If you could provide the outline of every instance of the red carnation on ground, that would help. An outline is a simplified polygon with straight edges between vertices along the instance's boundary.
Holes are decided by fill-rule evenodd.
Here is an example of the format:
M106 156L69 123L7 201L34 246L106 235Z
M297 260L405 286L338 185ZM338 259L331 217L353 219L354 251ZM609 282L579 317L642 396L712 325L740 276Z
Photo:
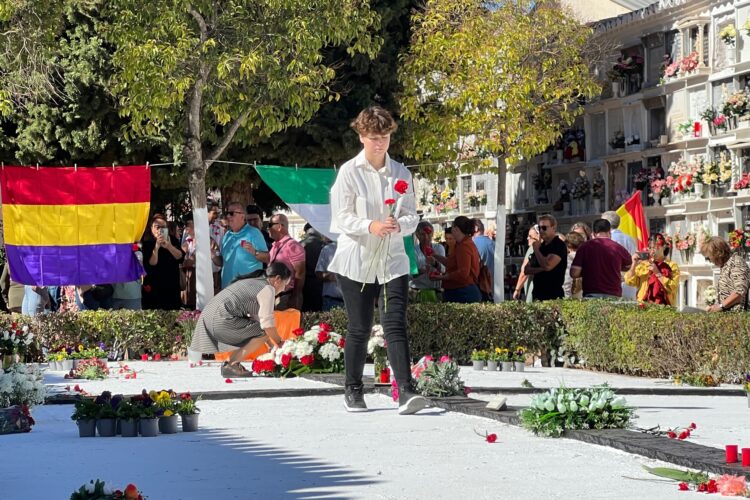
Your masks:
M486 441L489 443L495 443L497 439L497 435L493 433L492 434L488 434L486 437Z
M230 378L226 378L225 381L225 383L233 383L232 379Z
M284 368L288 368L291 362L292 358L292 354L291 353L287 353L282 355L281 359L281 363Z
M298 337L303 335L304 333L304 329L302 328L297 328L292 331L293 335L297 336Z
M695 430L697 427L695 423L691 423L689 427L690 429Z
M390 206L395 204L396 202L396 200L392 198L389 198L384 201L385 205Z
M394 191L402 195L406 193L408 191L409 185L405 180L401 179L400 179L395 183L394 187Z
M314 356L312 355L305 355L300 358L300 361L303 365L308 366L312 365L314 361Z
M681 482L680 484L679 482L678 489L681 491L687 491L689 490L689 486L687 483L683 482Z
M697 491L700 492L707 492L707 484L705 483L700 483L699 485L698 483Z
M328 331L322 330L318 333L318 341L321 345L322 344L326 343L330 338Z
M678 437L679 440L683 440L689 437L689 433L686 431L684 431L680 433Z
M670 432L667 432L667 437L671 439L673 439L677 437L676 433L672 431L668 431Z
M706 489L707 493L717 493L718 491L718 486L715 480L711 479L706 484Z

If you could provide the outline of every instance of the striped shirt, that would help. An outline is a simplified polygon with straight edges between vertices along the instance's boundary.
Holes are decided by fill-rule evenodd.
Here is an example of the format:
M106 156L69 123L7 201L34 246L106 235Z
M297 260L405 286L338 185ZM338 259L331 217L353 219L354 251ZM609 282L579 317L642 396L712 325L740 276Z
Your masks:
M748 287L750 283L750 269L740 253L733 253L725 264L721 267L718 284L718 297L720 302L723 302L730 294L735 293L739 294L744 299L728 310L735 311L741 311L747 309L747 299Z

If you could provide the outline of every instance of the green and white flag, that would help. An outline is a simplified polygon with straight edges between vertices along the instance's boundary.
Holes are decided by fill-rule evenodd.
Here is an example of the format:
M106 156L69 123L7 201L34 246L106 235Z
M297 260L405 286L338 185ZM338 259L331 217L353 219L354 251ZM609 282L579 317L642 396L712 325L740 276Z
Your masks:
M338 234L331 232L331 221L330 190L336 178L336 169L303 168L260 165L256 165L256 170L262 179L289 207L293 211L308 222L319 232L332 240L337 240ZM404 237L404 244L406 252L410 260L412 274L417 274L416 256L412 236Z

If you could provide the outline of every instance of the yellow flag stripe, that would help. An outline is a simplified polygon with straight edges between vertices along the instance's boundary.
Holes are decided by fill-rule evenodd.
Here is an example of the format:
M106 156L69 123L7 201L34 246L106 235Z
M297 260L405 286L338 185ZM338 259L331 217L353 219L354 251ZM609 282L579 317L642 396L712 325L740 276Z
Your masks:
M42 246L62 246L133 243L141 239L143 228L147 225L150 205L148 202L140 203L93 204L87 205L24 205L2 204L5 243L13 245Z

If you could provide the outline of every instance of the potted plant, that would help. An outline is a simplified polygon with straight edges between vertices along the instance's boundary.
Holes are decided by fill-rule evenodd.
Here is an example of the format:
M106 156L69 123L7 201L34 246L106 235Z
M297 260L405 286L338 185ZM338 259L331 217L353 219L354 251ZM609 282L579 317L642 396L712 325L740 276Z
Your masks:
M74 361L71 355L73 350L69 348L62 348L60 352L60 356L58 356L58 361L60 362L60 366L62 370L68 372L73 369L74 365Z
M176 433L178 429L177 424L176 405L173 396L174 393L166 391L161 391L149 394L156 408L156 413L159 418L158 424L159 432L165 434L171 434Z
M480 371L484 368L485 362L487 358L487 353L483 350L473 350L471 356L474 371L475 370Z
M96 427L98 433L100 437L112 437L116 435L116 420L117 416L116 411L108 402L97 403L98 409Z
M182 428L183 432L195 432L198 428L198 419L200 411L196 404L197 400L188 392L179 394L179 400L177 404L177 412L181 417Z
M516 372L523 372L525 367L526 355L526 351L525 347L517 346L512 358L514 362L514 367Z
M95 437L96 419L99 412L99 406L92 399L86 398L75 403L75 409L70 418L78 424L79 433L79 437Z
M501 356L499 348L495 347L494 349L489 351L487 355L487 371L496 371L498 367L498 363Z
M143 404L139 404L140 409L139 424L139 432L142 437L156 437L159 431L158 422L158 418L156 415L156 408L151 404L148 406L144 406Z
M119 404L116 413L120 423L122 437L138 437L138 424L141 413L141 408L136 404L130 401L124 401Z
M503 348L502 350L501 359L502 371L509 372L513 370L512 353L507 348Z

